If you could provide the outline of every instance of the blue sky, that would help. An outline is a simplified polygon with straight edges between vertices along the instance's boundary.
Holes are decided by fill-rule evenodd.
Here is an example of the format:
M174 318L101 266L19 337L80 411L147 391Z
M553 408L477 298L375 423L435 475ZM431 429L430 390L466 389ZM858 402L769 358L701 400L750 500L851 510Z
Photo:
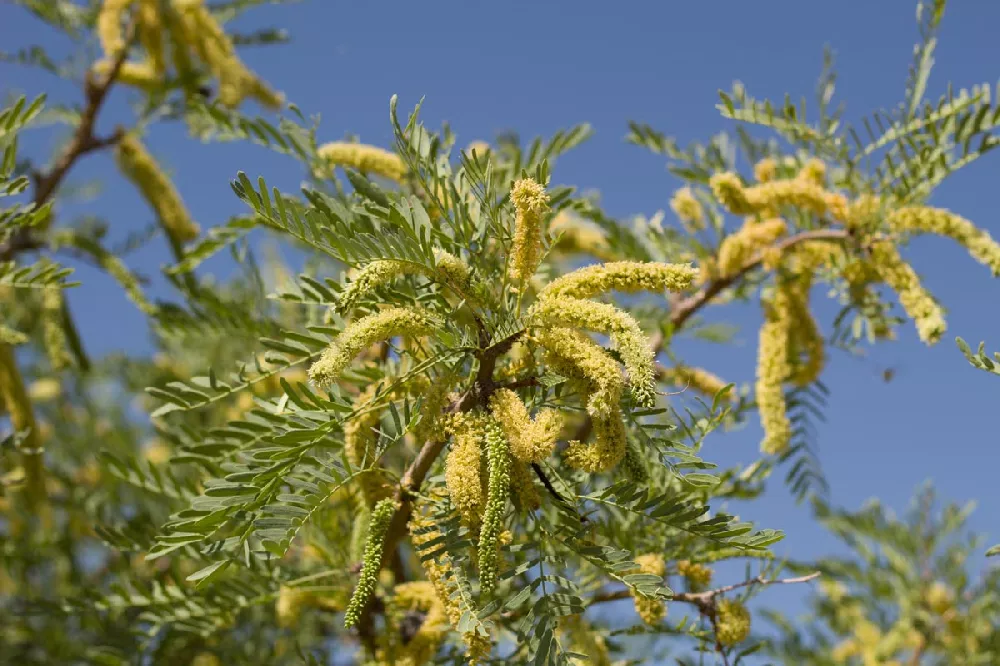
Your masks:
M608 212L620 216L664 210L675 186L661 159L623 141L628 119L646 122L685 141L704 138L730 125L716 112L717 91L740 79L756 97L812 96L824 44L837 51L838 98L847 101L850 119L900 100L916 32L913 2L671 2L343 3L314 0L284 7L264 6L239 21L242 28L273 24L287 28L294 40L287 46L245 51L251 66L282 89L307 114L321 113L321 140L333 140L352 132L368 143L389 145L388 99L398 93L403 110L425 97L424 118L431 128L449 120L462 144L514 128L526 139L586 120L598 135L557 165L554 181L600 190ZM907 326L899 342L875 351L872 365L837 356L824 377L833 394L818 441L835 502L854 508L873 495L902 510L918 484L932 478L946 498L980 501L971 525L1000 541L1000 494L994 481L997 458L992 411L1000 394L1000 380L970 368L953 345L954 334L1000 349L1000 284L950 241L927 238L914 243L906 254L949 311L949 333L937 347L926 349ZM244 210L227 185L239 168L286 189L295 186L302 173L290 160L251 145L202 146L185 140L183 128L157 128L149 139L154 151L174 172L179 189L203 227ZM948 7L929 93L936 97L950 80L959 88L996 80L1000 51L994 28L1000 23L1000 3L964 2ZM72 304L91 352L146 349L142 319L104 278L83 269L84 285L73 294ZM802 557L828 551L833 544L778 484L767 499L740 510L745 518L789 533L777 550ZM990 156L956 176L931 201L968 217L1000 238L1000 222L993 196L1000 157ZM737 382L752 380L758 317L752 308L727 312L743 328L741 346L729 349L691 348L691 359ZM73 204L72 211L108 216L116 238L149 224L151 214L127 185L111 180L111 198ZM16 7L0 6L0 34L4 46L53 43L49 31ZM40 74L4 66L0 70L0 90L51 91L52 100L75 101L73 88ZM710 459L751 461L755 455L760 430L753 424L742 432L713 438L704 453ZM70 179L77 184L113 174L110 160L98 155L81 164ZM168 258L160 247L129 258L135 267L152 274ZM26 136L25 148L42 156L56 144L52 131ZM100 129L107 131L125 116L123 97L117 96ZM898 378L886 385L877 374L885 364L898 370ZM773 600L791 600L802 593L788 588L769 592Z

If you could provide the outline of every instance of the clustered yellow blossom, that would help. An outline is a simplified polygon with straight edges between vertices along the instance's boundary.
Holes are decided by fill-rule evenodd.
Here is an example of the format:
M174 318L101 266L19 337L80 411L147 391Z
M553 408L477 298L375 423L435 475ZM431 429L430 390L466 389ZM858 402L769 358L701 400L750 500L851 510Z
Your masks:
M380 571L385 538L397 505L393 499L387 498L378 502L372 511L369 522L362 567L358 583L353 593L345 613L345 627L350 628L357 623L363 610L374 591Z
M611 666L612 662L607 642L602 632L594 629L581 614L564 616L560 622L560 629L566 632L569 641L569 647L573 652L586 655L588 659L586 663L595 666Z
M552 220L549 225L549 233L555 238L553 250L567 253L588 254L605 262L614 261L620 258L619 254L610 247L605 233L595 224L589 223L566 211L560 211Z
M498 423L493 419L487 419L485 441L489 474L488 491L479 544L479 562L480 584L482 593L488 595L495 589L499 572L498 559L500 543L500 535L503 525L503 515L505 511L510 488L510 452L507 440Z
M946 210L928 207L914 206L899 209L892 212L887 219L888 226L892 231L914 233L931 233L951 238L967 249L973 258L989 268L994 276L1000 276L1000 246L986 230L979 229L970 221Z
M164 231L175 244L181 245L198 237L199 227L191 218L177 190L158 164L148 152L136 134L130 133L122 137L117 146L117 159L122 172L135 185L149 205L153 208Z
M897 292L901 305L916 325L919 338L927 344L933 344L941 338L947 327L941 307L923 286L913 268L903 260L895 246L887 242L875 243L871 250L872 264L880 279Z
M681 560L677 562L677 568L678 574L684 577L688 584L689 589L693 591L699 591L705 589L711 581L713 573L712 569L706 565L692 562L688 560Z
M551 409L542 410L532 421L525 405L516 392L502 388L495 391L490 398L490 410L504 432L509 442L512 455L521 462L538 462L549 456L553 451L562 426L562 419L560 413Z
M543 186L529 177L517 181L511 186L510 199L516 211L515 227L508 268L509 277L515 281L522 282L529 280L537 269L541 256L541 245L543 221L548 211L548 197Z
M763 158L754 165L754 177L758 183L766 183L771 181L776 177L778 165L774 158Z
M626 446L624 425L621 420L620 402L624 384L618 365L610 355L588 337L574 330L554 328L541 331L536 336L537 343L545 350L547 363L556 373L585 382L587 389L586 409L593 419L595 432L595 442L589 445L579 442L571 442L566 454L567 463L590 472L606 470L615 466L625 454Z
M562 298L586 299L613 291L628 293L644 292L661 293L665 291L678 292L685 290L691 285L698 271L689 264L676 264L652 262L621 261L592 265L576 270L554 280L543 288L538 299Z
M645 597L633 590L634 604L637 613L644 622L649 625L655 625L662 621L667 615L667 606L665 601L661 599ZM659 554L643 554L635 558L639 573L651 574L663 577L667 568L663 556Z
M486 420L482 414L472 413L461 413L453 415L448 428L453 435L451 448L446 459L445 482L452 502L467 525L479 525L484 503L485 494L481 468L481 445L486 435Z
M807 170L793 178L767 181L751 187L745 187L739 176L732 172L723 172L712 175L710 185L716 198L733 214L746 215L772 213L782 206L790 206L822 216L829 215L836 220L843 221L848 217L848 200L841 194L828 191L822 185L815 182L815 170Z
M662 380L677 386L687 387L707 397L712 398L728 385L729 383L709 371L699 367L683 366L677 366L661 371ZM727 401L733 401L732 391L725 396Z
M166 69L164 32L169 36L171 53L179 78L191 77L191 61L189 53L193 51L219 81L219 99L226 106L235 107L249 96L266 106L277 107L283 103L283 98L247 69L237 56L233 43L202 0L172 0L164 4L159 0L104 0L97 17L97 33L106 57L94 65L98 74L107 75L111 72L112 63L126 46L123 27L129 7L136 5L134 21L138 41L146 54L142 62L124 62L117 79L124 83L144 88L152 87L164 80Z
M934 581L927 589L924 594L924 600L930 610L939 615L943 615L954 606L954 593L946 584L940 581Z
M310 379L319 386L325 387L334 383L352 360L363 350L376 342L385 340L398 336L418 336L427 334L435 328L429 315L419 310L409 308L393 307L366 316L348 325L311 367L309 371Z
M791 425L788 417L783 384L792 371L787 357L790 338L791 311L787 290L778 288L772 300L765 308L765 321L760 330L759 337L756 385L756 394L759 413L764 432L764 439L760 448L766 453L779 454L788 447L791 437Z
M43 378L33 381L28 388L28 393L29 399L33 402L47 402L58 398L61 394L61 385L58 379L50 378ZM0 410L3 410L3 404L0 400Z
M227 107L236 107L247 97L254 98L264 106L275 108L283 104L283 97L269 88L261 79L252 73L236 55L233 42L205 5L203 0L174 0L173 4L178 14L177 29L182 42L174 45L174 49L191 49L219 81L219 101Z
M338 308L343 313L350 311L361 298L370 294L377 288L405 275L421 274L429 278L434 279L450 287L460 294L464 292L470 277L470 270L467 264L459 258L446 252L438 251L435 258L435 266L433 270L421 264L400 260L379 260L369 263L356 274L340 296Z
M528 464L514 458L511 462L511 499L521 511L532 511L539 508L541 499L534 481L534 476Z
M690 188L684 187L675 192L670 202L670 206L687 230L693 232L702 230L704 226L705 214L702 205L695 196Z
M718 258L718 270L721 277L731 276L739 272L755 253L767 247L787 232L787 223L782 218L773 218L758 222L755 218L749 217L745 222L740 230L726 237L720 247Z
M405 163L397 154L375 146L360 143L340 142L332 142L321 145L317 150L317 155L330 165L350 168L365 174L374 174L395 182L400 183L404 180L407 170Z
M41 443L32 407L11 346L5 343L0 343L0 404L7 410L12 428L16 432L28 431L26 437L21 443L21 448L30 451L37 449ZM40 479L34 477L40 473L41 455L28 454L32 464L25 465L29 483L34 483Z
M420 666L429 662L435 655L446 637L449 626L444 605L436 593L433 584L427 581L411 581L396 585L393 596L390 600L390 613L399 618L405 611L417 611L425 614L418 630L406 641L393 646L392 653L385 662L401 666ZM399 631L391 633L398 635Z
M718 603L716 620L717 626L716 638L721 645L729 647L744 641L748 637L751 626L751 614L740 601L724 599Z
M71 365L72 359L69 349L69 344L64 326L63 296L61 289L53 287L42 289L42 315L41 320L43 331L43 341L46 353L53 370L58 371Z

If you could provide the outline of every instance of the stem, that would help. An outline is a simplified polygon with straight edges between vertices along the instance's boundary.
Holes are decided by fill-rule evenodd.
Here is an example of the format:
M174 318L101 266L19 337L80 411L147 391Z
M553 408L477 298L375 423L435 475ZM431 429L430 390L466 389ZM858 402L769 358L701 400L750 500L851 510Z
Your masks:
M18 445L21 451L28 499L33 504L41 500L45 494L41 447L36 420L23 380L17 366L14 351L9 344L0 343L0 401L10 414L11 424L15 432L30 431Z

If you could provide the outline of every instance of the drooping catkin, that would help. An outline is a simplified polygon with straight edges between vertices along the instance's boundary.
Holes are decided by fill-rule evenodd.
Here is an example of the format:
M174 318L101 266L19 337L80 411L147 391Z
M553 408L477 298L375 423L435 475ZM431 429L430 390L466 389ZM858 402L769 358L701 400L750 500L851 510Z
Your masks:
M159 84L161 77L154 69L149 61L141 62L124 62L120 67L116 78L116 82L142 89L154 88ZM109 75L114 64L108 59L102 59L94 64L93 71L102 77Z
M548 197L543 186L529 177L515 181L511 189L510 198L516 212L515 226L508 267L509 278L522 283L531 278L540 263L543 220L548 211Z
M994 276L1000 276L1000 246L987 231L976 227L972 222L947 210L922 206L909 206L893 211L887 218L888 227L894 232L921 233L931 233L950 238L964 247L976 261L988 267Z
M576 330L565 328L552 328L537 332L535 340L545 351L546 362L559 374L584 381L588 387L587 411L593 417L606 419L620 412L620 402L624 384L620 370L614 359L590 338Z
M762 182L754 186L746 187L734 172L722 172L713 175L709 181L716 199L733 214L744 215L772 212L783 206L790 206L820 216L828 215L843 222L848 217L848 203L845 197L841 194L828 191L809 178L800 177Z
M403 182L407 171L406 166L402 159L396 154L378 147L366 144L343 142L330 142L320 146L317 150L317 155L331 166L349 167L365 174L374 174L398 183Z
M388 498L378 502L372 511L368 528L363 562L358 583L345 612L345 627L350 628L357 623L370 597L374 592L381 566L385 538L397 505L394 499Z
M43 341L50 364L53 370L58 371L70 366L73 363L65 328L64 305L62 291L58 288L50 287L43 290L42 295L42 313L41 320L43 331Z
M881 280L897 292L900 302L907 314L915 323L919 338L928 345L935 344L941 337L947 328L942 309L921 284L919 278L913 268L903 260L895 246L886 242L875 243L871 249L872 265Z
M751 624L751 614L740 601L724 599L717 604L717 632L716 636L719 643L724 646L731 647L745 640L749 635Z
M533 511L540 507L541 499L534 481L534 475L529 465L517 459L511 459L511 497L513 502L519 510L528 512Z
M782 218L774 218L758 221L753 218L748 218L740 230L726 237L720 246L717 266L720 277L727 277L738 273L753 256L757 252L765 248L784 235L787 230L787 223Z
M158 164L148 152L136 134L128 133L118 142L116 154L119 166L125 176L133 183L156 214L159 222L164 231L178 246L196 238L199 233L199 227L191 218L177 190Z
M125 46L124 31L122 26L127 9L136 0L104 0L98 13L96 23L96 31L103 50L106 56L113 59Z
M165 72L166 67L163 37L164 27L160 11L160 0L138 0L137 15L137 30L139 41L146 53L149 64L152 70L160 76Z
M377 260L366 265L354 275L352 280L344 289L339 298L338 309L341 313L349 312L360 299L370 294L376 289L402 276L420 274L450 287L461 295L465 291L470 279L470 269L465 262L449 253L437 250L434 270L415 262L396 260Z
M680 365L665 370L661 373L664 380L676 386L686 387L708 398L712 398L729 383L709 371L698 367ZM727 401L735 400L731 391L726 396Z
M621 259L620 254L611 248L605 232L596 225L586 221L564 210L559 212L551 221L548 228L549 234L555 239L552 247L553 251L568 254L587 254L607 263Z
M694 195L693 191L688 187L683 187L675 192L670 202L670 206L673 211L686 229L690 232L696 232L704 229L705 214L702 205Z
M449 626L445 607L436 593L433 584L428 581L410 581L396 585L391 601L391 611L396 614L407 611L414 611L425 613L420 627L412 637L398 648L392 656L392 663L398 666L421 666L429 662L435 655L446 637Z
M528 318L544 325L559 327L571 327L603 333L609 336L620 354L628 376L631 393L639 405L648 407L655 404L655 379L654 354L649 341L632 315L609 304L570 298L546 298L534 303Z
M18 433L28 431L25 437L20 443L20 448L27 452L24 465L30 491L44 491L40 487L42 470L41 457L37 452L41 442L32 406L23 379L17 366L14 352L11 346L5 343L0 343L0 403L8 412L13 430Z
M508 389L501 388L495 391L490 398L490 410L502 428L510 444L511 452L515 458L523 462L538 462L551 455L561 428L561 419L559 413L553 410L544 410L532 421L525 405L516 393Z
M643 291L654 293L679 292L689 288L697 274L697 270L689 264L680 264L656 262L621 261L587 266L562 276L549 283L539 294L539 299L554 298L558 299L567 298L584 299L614 291L626 293L635 293Z
M630 588L634 601L636 612L645 623L652 626L657 624L665 618L667 613L666 602L661 599L651 598L640 595ZM655 553L638 555L635 560L638 565L638 572L657 575L662 577L665 573L666 567L663 556Z
M484 503L481 456L486 435L486 424L484 415L475 413L454 414L449 428L453 435L452 445L446 460L445 482L451 501L467 525L478 525L481 519Z
M494 419L488 419L486 426L486 446L489 475L488 492L479 543L479 563L480 585L482 593L488 595L492 593L496 586L499 572L499 541L510 488L510 453L508 443L503 431Z
M431 318L427 313L412 308L392 307L366 316L348 325L311 367L309 371L310 379L317 385L323 387L329 386L337 381L343 371L359 353L374 343L398 336L418 336L430 333L435 327Z
M756 378L756 397L764 436L760 449L767 454L779 454L787 448L791 439L791 426L788 416L783 384L791 372L788 356L790 313L787 293L778 288L771 302L765 304L765 320L760 329Z
M594 442L588 443L574 440L570 441L564 453L564 458L570 466L587 472L594 473L610 470L625 458L627 447L626 429L620 412L606 417L593 417Z

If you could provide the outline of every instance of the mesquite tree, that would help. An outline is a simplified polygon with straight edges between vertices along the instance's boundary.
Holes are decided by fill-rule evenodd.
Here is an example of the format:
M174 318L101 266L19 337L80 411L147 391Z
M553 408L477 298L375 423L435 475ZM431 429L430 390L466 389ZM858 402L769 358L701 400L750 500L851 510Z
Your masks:
M0 212L0 403L11 424L3 448L0 596L0 658L9 663L488 663L565 663L675 657L681 663L748 663L763 646L794 663L882 659L870 642L877 623L845 625L885 601L885 582L858 573L852 582L878 591L822 616L844 638L828 661L823 636L809 644L756 640L747 600L772 584L808 583L826 574L828 597L838 577L881 563L796 565L788 577L769 549L783 533L740 521L719 508L729 500L753 500L780 468L800 499L824 491L804 425L825 394L821 378L830 350L887 340L911 321L922 341L933 345L946 332L943 311L904 256L908 238L930 232L960 243L995 275L1000 273L1000 244L959 214L925 205L935 185L994 146L1000 114L985 86L925 102L925 87L944 3L920 4L920 36L902 105L851 130L832 103L834 76L823 71L816 108L755 100L740 85L721 96L722 116L737 121L737 132L685 147L646 125L632 124L627 139L663 155L684 185L671 198L672 215L615 221L596 201L557 181L556 161L591 134L584 125L523 145L510 135L460 148L450 129L427 129L415 110L403 121L391 99L392 147L316 140L322 132L240 61L239 46L281 41L277 30L235 35L227 23L255 2L210 5L198 0L108 0L20 2L79 46L79 56L60 64L36 46L4 58L82 80L82 100L68 108L20 98L0 114L0 195L11 197ZM194 221L167 172L143 141L158 123L185 122L194 141L251 141L298 162L306 184L286 193L240 171L231 184L246 213L226 221ZM73 322L70 260L90 262L111 276L150 322L154 354L91 357ZM156 225L118 246L108 241L115 220L73 219L59 206L67 175L99 150L114 152L122 178L146 200ZM686 336L726 341L727 329L705 323L703 311L735 301L758 303L763 313L754 390L744 390L681 358L675 343ZM759 461L723 470L701 454L706 436L756 414L765 432ZM980 623L948 653L908 615L900 633L912 664L935 653L991 661L998 655ZM166 242L177 261L164 269L170 293L154 300L127 257L136 246ZM17 137L45 122L69 123L71 134L48 165L17 154ZM97 130L110 90L128 88L134 120L104 135ZM207 274L203 262L228 248L239 261L237 276L224 281ZM303 257L293 269L249 239L254 230ZM814 316L818 284L842 306L833 322ZM895 524L844 518L836 529L899 531ZM724 580L715 563L744 562L750 575ZM995 606L993 578L975 590L983 612ZM769 127L772 138L753 138L744 125ZM250 115L254 102L281 117Z

